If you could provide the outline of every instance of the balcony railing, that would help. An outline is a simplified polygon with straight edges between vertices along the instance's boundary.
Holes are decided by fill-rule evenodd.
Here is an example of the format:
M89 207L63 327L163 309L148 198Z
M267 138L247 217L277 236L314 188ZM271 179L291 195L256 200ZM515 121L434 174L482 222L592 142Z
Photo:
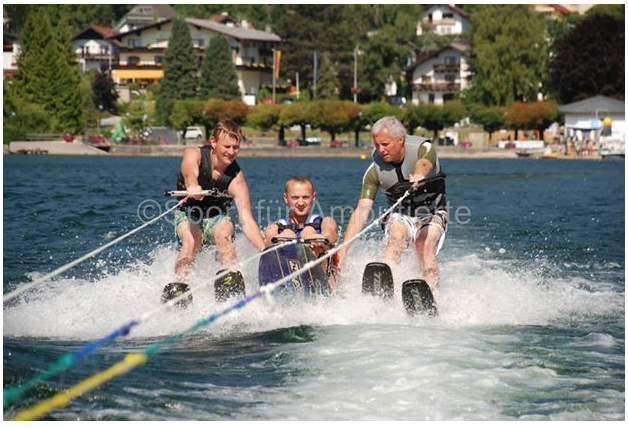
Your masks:
M435 64L434 67L434 71L439 73L458 72L459 72L461 67L460 63L456 63L454 64Z
M420 91L459 91L461 87L459 83L451 82L432 82L428 83L419 83L415 84L415 88L416 88Z

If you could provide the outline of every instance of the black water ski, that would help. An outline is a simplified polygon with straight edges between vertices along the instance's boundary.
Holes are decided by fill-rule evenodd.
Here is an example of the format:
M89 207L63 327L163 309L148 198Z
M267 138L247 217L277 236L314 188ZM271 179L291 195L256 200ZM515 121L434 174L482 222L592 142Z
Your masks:
M215 293L215 297L218 302L223 302L233 297L240 298L245 297L245 287L243 275L238 271L230 271L229 273L215 281L214 285ZM217 272L217 275L226 272L224 269Z
M414 315L423 314L428 315L433 317L438 315L438 310L430 287L423 279L412 279L404 282L402 288L402 300L405 308L409 315L414 316Z
M388 299L392 298L394 293L394 283L391 269L386 263L373 262L368 264L367 264L364 270L362 282L362 292Z
M178 297L191 290L186 283L178 282L166 284L162 293L161 302L165 304L165 303ZM188 307L194 301L191 293L187 297L177 302L174 306L184 309Z

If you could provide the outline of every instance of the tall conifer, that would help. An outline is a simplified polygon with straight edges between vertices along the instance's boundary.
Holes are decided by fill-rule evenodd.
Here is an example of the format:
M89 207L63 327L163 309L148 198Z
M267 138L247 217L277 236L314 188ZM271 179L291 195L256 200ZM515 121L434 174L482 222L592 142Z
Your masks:
M217 33L212 36L203 61L199 85L199 98L205 99L213 99L234 100L241 99L242 95L238 85L238 80L231 54L231 50L229 46L227 38L223 35Z
M162 121L169 123L169 119L175 100L183 100L195 97L197 89L197 61L188 26L183 19L175 19L173 23L172 33L168 43L168 47L164 54L164 77L162 81L157 102L157 114Z

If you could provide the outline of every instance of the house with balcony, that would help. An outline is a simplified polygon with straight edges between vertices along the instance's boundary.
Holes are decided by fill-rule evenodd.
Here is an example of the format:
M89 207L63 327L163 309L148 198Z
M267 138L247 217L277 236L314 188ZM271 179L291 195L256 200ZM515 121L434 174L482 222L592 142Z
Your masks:
M17 70L17 58L19 50L19 42L17 37L3 30L3 78L7 80L11 80Z
M110 70L117 61L117 51L115 42L110 38L115 35L115 30L111 28L95 25L90 25L82 30L73 37L72 44L73 50L76 54L83 73L92 70Z
M273 50L282 41L280 37L270 32L257 30L247 25L237 25L227 19L224 23L209 19L186 18L187 23L200 68L205 51L211 42L212 34L222 34L227 36L238 78L238 84L243 95L258 96L260 86L272 83L273 61ZM112 77L117 84L137 83L141 85L160 82L163 77L163 67L164 55L172 31L173 19L161 21L110 37L117 43L119 54L119 61L112 71Z
M466 12L454 5L425 5L425 7L421 21L417 25L416 35L421 36L427 32L431 32L441 36L450 35L459 35L467 31L470 27L470 17Z
M455 98L456 94L463 90L467 87L470 76L468 61L468 48L466 44L452 43L434 51L420 53L417 58L406 70L407 75L412 89L412 104L416 105L428 103L440 105Z

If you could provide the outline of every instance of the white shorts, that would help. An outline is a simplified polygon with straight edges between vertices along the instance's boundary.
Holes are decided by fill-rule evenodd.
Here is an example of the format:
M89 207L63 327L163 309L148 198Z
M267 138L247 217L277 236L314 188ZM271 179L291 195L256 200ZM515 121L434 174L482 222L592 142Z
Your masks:
M435 226L441 230L441 234L436 246L435 254L438 254L443 244L447 229L448 216L446 210L439 210L432 214L424 214L414 217L398 213L392 213L387 220L385 230L385 237L387 241L389 237L389 228L393 221L398 221L405 225L408 231L411 242L415 242L421 229L428 226Z

